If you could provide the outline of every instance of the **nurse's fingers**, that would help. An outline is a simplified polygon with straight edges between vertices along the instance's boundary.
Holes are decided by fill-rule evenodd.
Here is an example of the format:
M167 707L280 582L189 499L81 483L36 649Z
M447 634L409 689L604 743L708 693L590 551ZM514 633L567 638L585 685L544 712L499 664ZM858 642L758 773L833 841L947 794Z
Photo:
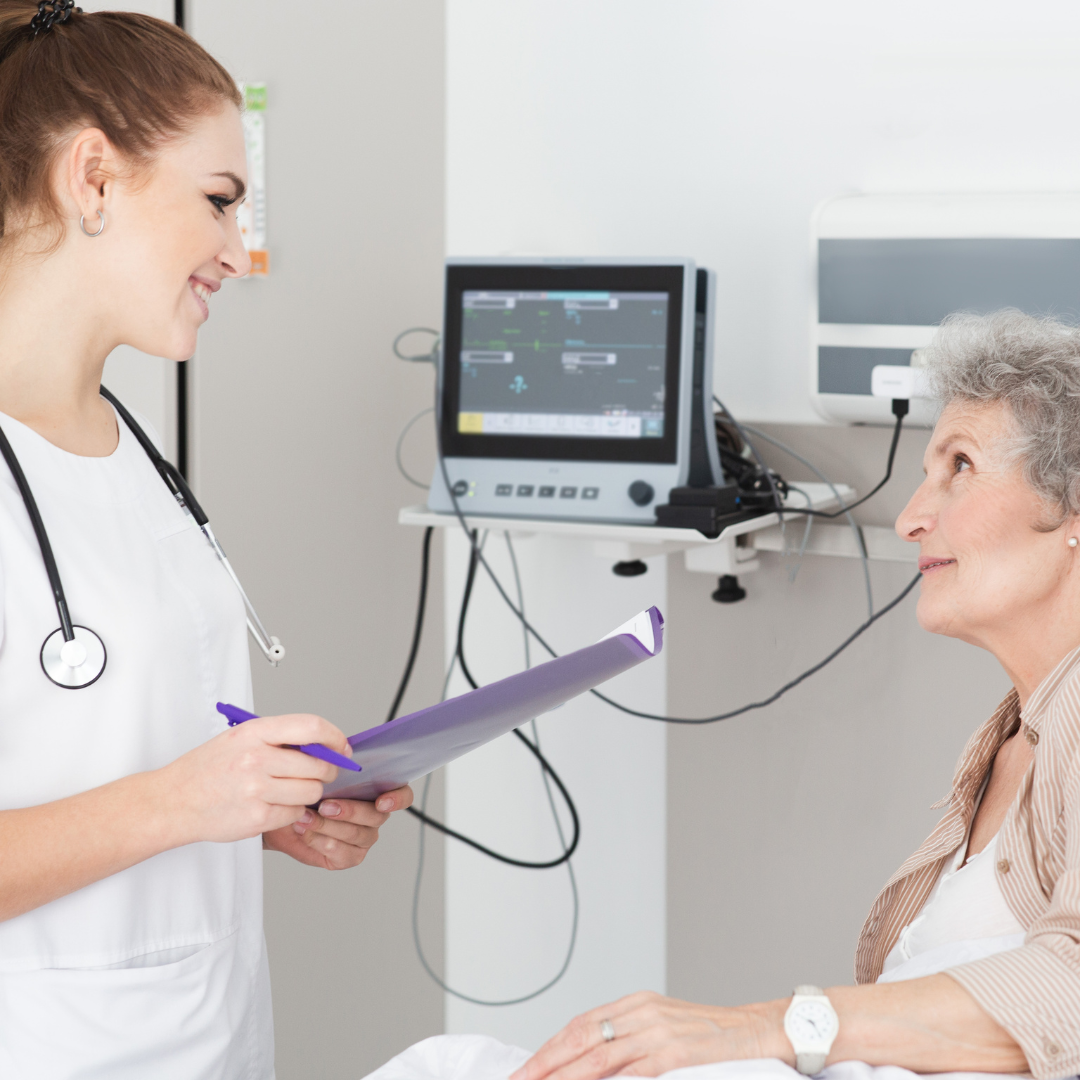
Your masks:
M363 862L372 844L360 846L344 842L319 833L308 833L302 841L313 851L321 855L327 869L336 870L351 868ZM378 838L376 831L373 842Z
M266 803L274 807L293 810L292 816L280 824L285 824L298 820L303 814L307 806L316 804L322 796L323 785L321 781L309 779L302 779L270 777L260 797Z
M388 812L380 812L373 803L355 800L341 799L327 799L319 805L318 810L322 818L331 819L336 822L346 822L357 825L370 826L377 828L386 822L390 816Z
M405 809L412 805L415 797L411 787L407 786L384 793L376 800L375 806L378 811L389 813Z
M314 814L312 820L308 823L302 818L292 826L298 834L308 834L330 838L357 847L370 848L379 838L379 831L377 827L357 825L326 820Z
M271 746L266 748L265 766L270 776L280 778L316 779L325 784L335 779L337 775L337 766L291 748Z
M242 727L256 731L263 740L274 745L298 745L308 743L320 743L347 756L351 755L351 747L343 732L324 718L311 714L290 714L281 716L265 717L246 722Z

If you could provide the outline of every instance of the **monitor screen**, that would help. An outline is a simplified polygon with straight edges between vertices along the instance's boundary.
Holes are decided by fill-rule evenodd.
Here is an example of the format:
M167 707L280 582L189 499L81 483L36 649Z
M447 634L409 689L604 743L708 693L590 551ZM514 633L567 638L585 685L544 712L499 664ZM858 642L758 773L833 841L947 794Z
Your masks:
M644 292L471 290L463 293L460 387L457 424L459 433L608 438L662 438L664 426L665 364L669 294Z
M442 413L444 448L447 455L673 461L682 311L682 267L548 267L451 265L448 269L447 328L444 344L445 389Z

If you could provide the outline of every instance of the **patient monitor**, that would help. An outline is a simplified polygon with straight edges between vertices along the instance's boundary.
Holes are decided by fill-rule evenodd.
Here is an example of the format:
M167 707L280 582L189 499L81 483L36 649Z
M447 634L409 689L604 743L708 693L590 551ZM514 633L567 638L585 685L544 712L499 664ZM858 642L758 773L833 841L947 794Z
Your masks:
M649 523L674 486L723 484L712 428L712 361L713 275L688 260L566 259L450 259L446 267L445 320L439 371L438 426L447 477L462 511L469 514ZM441 466L436 467L428 501L431 510L453 511Z

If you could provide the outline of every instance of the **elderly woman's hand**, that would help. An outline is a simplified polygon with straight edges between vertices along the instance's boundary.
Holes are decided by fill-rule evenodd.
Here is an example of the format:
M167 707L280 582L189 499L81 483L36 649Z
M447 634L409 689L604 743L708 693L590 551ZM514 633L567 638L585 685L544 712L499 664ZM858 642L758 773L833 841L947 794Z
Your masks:
M292 825L263 834L264 848L280 851L303 863L329 870L341 870L359 865L378 839L379 829L394 811L405 809L413 803L413 790L408 786L382 794L375 803L341 799L328 799L319 804L318 812L308 810L303 818Z
M786 1000L731 1008L695 1004L643 991L579 1016L538 1051L510 1080L594 1080L615 1075L654 1076L688 1066L736 1059L779 1058L793 1064L792 1047L783 1034L783 1018ZM610 1024L614 1037L605 1039L605 1021Z

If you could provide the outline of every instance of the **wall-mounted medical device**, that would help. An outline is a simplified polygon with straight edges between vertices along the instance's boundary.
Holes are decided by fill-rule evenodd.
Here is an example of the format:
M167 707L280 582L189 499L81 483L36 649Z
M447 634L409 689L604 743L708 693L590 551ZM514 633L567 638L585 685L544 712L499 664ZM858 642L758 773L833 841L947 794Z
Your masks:
M819 206L813 217L812 240L816 284L811 330L811 383L814 406L825 419L847 422L892 423L889 399L872 395L872 373L876 365L905 366L920 362L917 350L929 343L942 318L955 311L987 312L1011 306L1032 314L1047 314L1080 324L1080 194L856 195L833 199ZM934 420L932 402L912 400L911 422L927 424Z
M712 322L714 277L689 260L575 259L452 259L447 261L444 329L439 369L438 428L446 475L463 513L649 523L674 486L723 484L712 427ZM427 507L444 513L454 510L440 464L436 466Z

